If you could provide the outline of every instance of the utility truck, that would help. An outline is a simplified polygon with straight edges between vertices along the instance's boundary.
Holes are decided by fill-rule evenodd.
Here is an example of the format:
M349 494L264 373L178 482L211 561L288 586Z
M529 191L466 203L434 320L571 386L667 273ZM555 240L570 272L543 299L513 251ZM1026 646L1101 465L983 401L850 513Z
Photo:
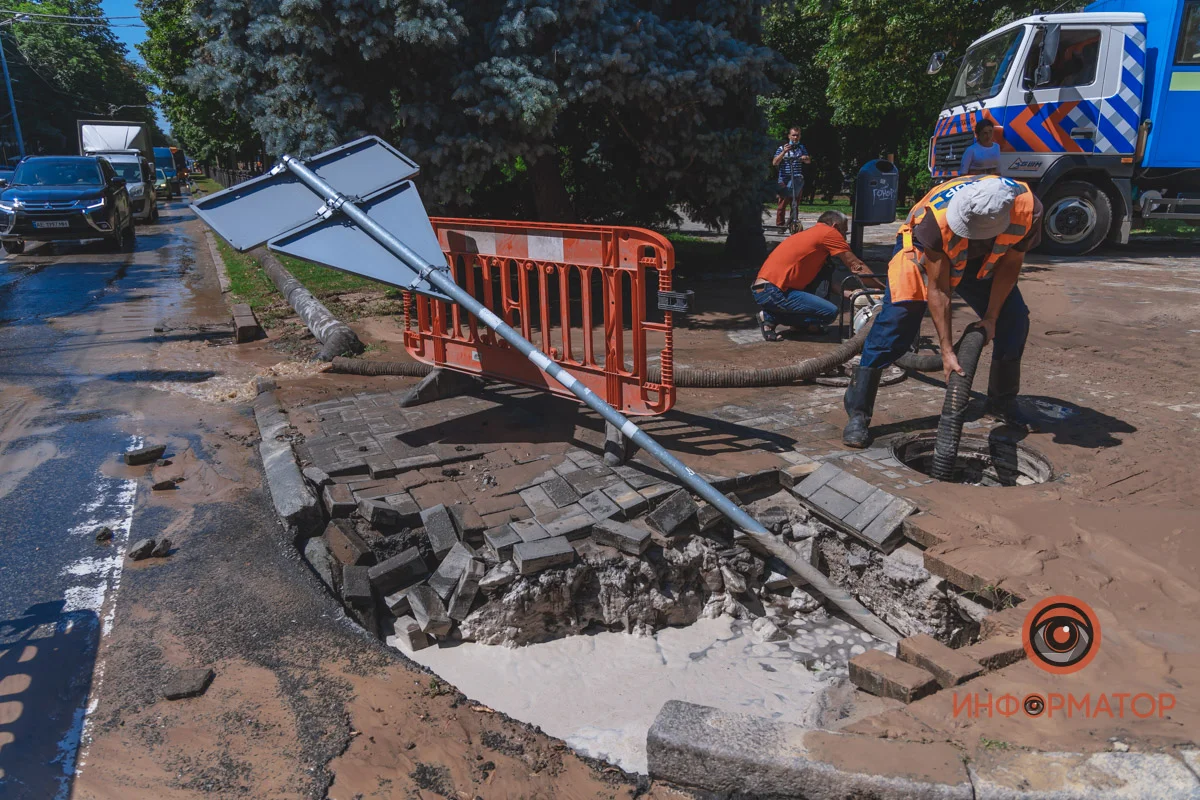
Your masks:
M1044 204L1043 250L1055 254L1082 255L1105 241L1127 244L1134 219L1200 220L1200 140L1195 137L1200 118L1200 0L1099 0L1078 13L1034 15L1005 25L974 42L965 53L930 142L929 169L936 179L957 176L964 150L974 142L974 127L986 118L998 127L1000 174L1030 183ZM946 63L946 52L936 52L931 59L928 72L935 73Z
M125 180L134 219L139 221L154 222L158 220L157 196L154 161L154 150L151 145L150 134L145 123L121 121L99 121L79 120L78 126L81 155L102 157L107 160L119 177Z

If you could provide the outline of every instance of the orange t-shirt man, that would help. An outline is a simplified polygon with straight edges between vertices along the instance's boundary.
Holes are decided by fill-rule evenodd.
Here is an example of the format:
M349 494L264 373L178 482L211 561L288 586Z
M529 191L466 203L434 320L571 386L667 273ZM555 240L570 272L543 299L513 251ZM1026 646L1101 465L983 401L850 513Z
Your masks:
M843 234L833 226L818 223L803 231L787 238L770 254L760 269L755 285L764 281L781 290L802 290L810 284L821 270L827 259L850 250Z

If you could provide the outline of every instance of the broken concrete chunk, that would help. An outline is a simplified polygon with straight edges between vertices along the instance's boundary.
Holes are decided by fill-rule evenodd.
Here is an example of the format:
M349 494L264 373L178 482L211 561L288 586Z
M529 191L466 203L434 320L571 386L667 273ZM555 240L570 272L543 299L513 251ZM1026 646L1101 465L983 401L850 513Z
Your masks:
M357 506L359 514L367 521L370 526L378 530L393 530L401 527L399 513L389 505L379 500L361 499Z
M154 462L161 458L164 454L166 450L166 444L148 446L123 453L124 463L131 466L143 465Z
M177 478L169 478L161 481L154 482L151 487L153 491L167 491L177 489Z
M358 505L349 487L344 484L333 483L325 486L322 490L322 498L329 516L333 518L347 518L355 511Z
M550 500L559 508L565 507L579 500L579 495L568 482L556 474L551 473L555 476L540 485Z
M397 555L369 568L369 573L372 584L377 592L382 595L389 595L399 590L413 585L424 579L430 572L418 549L414 546L408 548Z
M319 489L332 483L332 478L322 469L314 465L306 466L302 471L302 475L316 488Z
M359 534L350 520L346 519L333 519L326 527L323 536L334 558L343 565L370 566L376 564L376 556L367 543Z
M420 627L413 616L407 614L396 618L393 627L393 633L385 638L385 642L388 646L413 652L427 648L431 643L427 635Z
M486 572L479 582L479 588L485 592L489 592L510 584L517 576L518 572L516 566L510 561L504 561Z
M603 490L597 489L584 496L578 504L592 515L594 519L599 520L608 519L620 515L621 511L620 507L610 499Z
M421 512L421 518L432 550L436 558L440 559L444 557L461 538L453 518L443 503Z
M603 520L596 523L592 529L592 539L601 544L612 546L623 552L635 555L642 555L650 545L650 531L613 520Z
M425 584L419 584L410 591L408 597L413 617L422 632L438 636L444 636L450 633L452 622L445 610L444 602L431 587Z
M448 605L448 613L452 620L462 621L467 617L479 589L479 584L485 573L485 568L482 562L472 559L461 575L457 586L452 595Z
M150 557L155 547L156 541L152 538L147 538L138 541L131 546L127 553L128 557L134 561L139 561Z
M576 554L569 540L560 536L533 542L524 542L513 547L513 560L521 575L529 575L551 568L570 565L574 560Z
M369 572L369 567L347 564L343 566L342 579L342 600L357 608L364 609L372 607L374 602Z
M330 591L337 592L337 580L341 578L340 569L333 557L326 541L321 537L312 537L306 541L302 556Z
M447 600L458 585L461 575L469 566L474 559L474 553L467 546L460 542L456 542L427 582L443 601Z
M517 532L513 530L510 523L487 531L484 535L485 546L495 555L497 559L502 561L511 557L513 546L523 540Z
M651 527L663 534L669 536L679 527L688 521L694 518L697 512L697 507L690 494L684 489L678 489L647 516L646 520Z
M396 616L401 616L410 613L410 605L408 599L408 593L412 587L408 587L397 591L384 597L384 603L392 614Z
M181 669L171 676L163 690L163 697L168 700L178 700L200 696L205 693L215 676L215 672L211 668Z
M172 543L168 538L164 537L158 541L151 552L151 556L157 558L167 557L170 553L172 547Z
M113 539L114 534L111 528L107 526L100 526L95 533L95 541L99 543L105 543L109 542Z

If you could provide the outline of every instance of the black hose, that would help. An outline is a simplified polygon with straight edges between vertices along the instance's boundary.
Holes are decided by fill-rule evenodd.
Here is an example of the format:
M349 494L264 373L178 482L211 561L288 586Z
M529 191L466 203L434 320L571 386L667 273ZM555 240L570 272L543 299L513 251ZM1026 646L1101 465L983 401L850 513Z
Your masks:
M902 356L894 362L899 367L913 371L926 372L935 372L941 369L943 364L940 352L924 353L909 352Z
M870 326L868 323L853 337L824 355L809 359L798 364L782 367L758 369L742 369L726 367L706 369L679 369L674 372L674 386L688 388L729 388L782 386L815 378L846 362L861 352ZM371 376L391 375L423 377L433 370L434 366L414 361L389 361L339 357L332 360L332 372ZM658 365L649 367L648 381L655 384L661 380L661 369Z
M970 398L971 388L976 370L985 342L985 332L976 324L971 324L965 331L956 349L957 357L964 374L950 373L946 393L936 438L932 470L933 478L942 481L953 480L965 414Z

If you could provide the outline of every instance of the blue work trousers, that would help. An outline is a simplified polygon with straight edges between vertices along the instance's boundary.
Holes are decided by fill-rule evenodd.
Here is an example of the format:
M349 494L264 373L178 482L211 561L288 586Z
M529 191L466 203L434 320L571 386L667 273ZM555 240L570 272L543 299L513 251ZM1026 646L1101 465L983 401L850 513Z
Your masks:
M861 366L879 368L890 365L909 350L919 335L921 325L927 306L924 301L892 302L889 287L883 298L883 308L879 313L867 337L860 361ZM992 357L994 361L1019 361L1022 357L1029 330L1029 311L1018 288L1014 286L1001 310L996 323ZM952 290L982 318L987 313L992 285L991 278L981 280L976 277L979 264L969 264L960 283Z
M782 290L771 284L764 284L752 288L753 297L760 307L767 324L783 324L795 327L811 325L828 325L837 317L838 309L836 305L813 294L799 290Z

